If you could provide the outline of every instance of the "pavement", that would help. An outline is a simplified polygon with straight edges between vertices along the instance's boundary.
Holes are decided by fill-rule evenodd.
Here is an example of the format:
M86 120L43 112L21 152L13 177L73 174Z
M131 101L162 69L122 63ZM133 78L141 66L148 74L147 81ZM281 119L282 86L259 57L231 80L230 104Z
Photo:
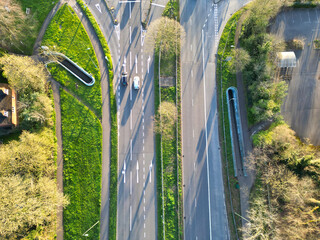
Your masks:
M313 145L320 145L320 121L319 123L320 113L319 105L320 99L320 73L319 62L320 50L315 50L313 46L313 40L320 38L320 9L317 8L313 9L300 9L288 10L280 13L276 18L274 23L271 28L271 32L281 38L288 40L295 38L301 38L305 39L305 46L303 50L294 51L297 58L297 67L295 67L292 74L292 78L289 83L288 94L282 106L281 112L285 120L297 134L301 139L308 138Z
M127 2L113 1L114 8L113 17L117 19L119 24L114 26L106 5L103 0L87 0L86 2L107 39L114 65L114 91L116 95L118 110L118 137L119 141L118 152L118 196L117 239L156 239L157 233L156 189L155 166L155 138L153 130L154 102L154 90L153 86L154 64L153 52L148 52L144 45L144 41L146 32L142 29L141 22L146 14L146 9L138 2ZM164 7L152 5L150 13L150 20L152 21L160 17ZM120 82L120 77L123 70L128 73L129 86L123 86ZM132 86L134 76L140 76L140 90L134 90ZM101 232L107 232L106 226L101 226ZM107 235L100 234L101 239L107 239ZM161 0L160 3L165 5L166 1Z
M226 210L224 192L218 130L218 125L216 79L216 57L218 42L224 27L231 15L243 6L248 1L220 1L217 5L209 0L196 1L192 0L180 0L180 22L186 32L185 42L181 52L182 94L182 118L183 172L184 194L184 233L185 239L230 239L229 226Z

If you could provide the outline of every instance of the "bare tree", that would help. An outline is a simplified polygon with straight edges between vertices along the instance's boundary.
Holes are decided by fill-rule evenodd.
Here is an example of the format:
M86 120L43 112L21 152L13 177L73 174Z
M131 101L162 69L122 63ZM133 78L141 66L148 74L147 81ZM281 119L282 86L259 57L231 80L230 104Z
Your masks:
M24 39L32 37L36 35L35 27L34 29L35 24L34 23L35 19L26 15L23 11L19 3L14 0L0 0L0 47L4 48L10 51L14 51L17 50L22 51L21 49L24 45L23 41Z
M164 137L171 136L170 132L174 131L175 124L177 120L177 109L174 103L168 102L164 101L166 102L161 102L158 112L155 119L155 132L163 135Z
M182 26L176 20L165 17L161 17L150 24L150 25L147 31L146 42L147 47L148 51L152 52L154 48L158 49L161 44L161 52L164 54L174 53L176 51L176 47L180 48L180 44L181 44L185 37L185 32Z

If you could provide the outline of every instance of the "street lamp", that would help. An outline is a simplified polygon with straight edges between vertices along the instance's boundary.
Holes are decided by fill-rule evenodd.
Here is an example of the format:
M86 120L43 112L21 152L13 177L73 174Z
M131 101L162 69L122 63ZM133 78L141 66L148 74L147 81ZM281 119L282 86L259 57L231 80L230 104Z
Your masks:
M100 222L98 221L93 225L86 231L84 231L86 232L81 235L87 237L90 236L86 233L88 232L96 225Z

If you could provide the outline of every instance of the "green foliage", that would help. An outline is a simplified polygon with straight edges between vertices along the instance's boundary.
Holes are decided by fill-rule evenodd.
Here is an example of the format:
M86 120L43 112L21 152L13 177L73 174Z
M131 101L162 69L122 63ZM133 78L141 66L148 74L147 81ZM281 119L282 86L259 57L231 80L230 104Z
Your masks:
M45 33L42 45L47 46L53 51L56 51L64 54L88 72L94 76L95 80L95 84L90 87L86 86L59 65L55 64L55 63L48 65L48 67L53 77L64 86L77 95L88 105L93 109L98 117L101 118L101 106L102 100L100 82L100 73L96 57L92 45L86 32L80 21L71 7L64 5L59 10L52 20Z
M102 128L100 123L96 116L87 108L65 91L60 90L61 100L62 134L63 140L64 170L64 193L70 196L70 205L64 210L64 239L80 239L82 234L91 226L100 219L101 183L101 162L102 140ZM99 239L99 224L89 231L92 239Z
M248 110L249 120L249 124L252 124L261 121L274 118L280 111L280 107L285 96L287 87L285 82L275 83L273 78L275 69L276 68L274 64L277 52L284 50L285 44L277 39L273 36L267 33L267 28L271 19L275 17L283 3L278 0L265 1L261 0L253 1L249 6L247 16L242 26L242 30L240 40L242 46L250 54L251 60L248 65L244 68L243 75L248 90L247 95L249 111Z
M86 5L84 4L82 0L77 0L77 2L91 23L99 39L105 55L108 59L109 87L110 106L111 126L111 145L110 149L111 153L110 164L110 189L109 194L110 198L109 203L109 239L116 239L117 219L117 192L118 160L118 139L117 116L117 112L116 99L113 90L113 67L112 60L109 48L107 43L104 37L98 24Z
M179 22L180 21L179 6L179 0L170 0L166 6L162 14L162 16L165 16L170 18L175 19Z

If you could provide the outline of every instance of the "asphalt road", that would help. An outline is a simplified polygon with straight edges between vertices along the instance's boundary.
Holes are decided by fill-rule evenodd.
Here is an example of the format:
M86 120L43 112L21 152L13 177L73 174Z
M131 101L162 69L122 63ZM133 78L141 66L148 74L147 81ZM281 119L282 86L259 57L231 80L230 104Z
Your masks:
M185 239L230 239L228 220L226 212L223 181L219 142L218 127L216 79L215 75L216 69L216 56L218 42L224 26L231 15L242 6L245 1L220 1L218 5L209 0L180 0L180 22L186 32L186 38L181 52L182 68L182 113L183 157L184 205L184 233Z
M114 90L116 94L118 109L118 131L119 147L118 154L119 158L118 163L118 196L117 239L156 239L157 231L156 200L155 157L155 139L153 129L154 103L154 98L153 77L154 73L153 62L153 53L146 52L144 42L146 32L142 30L141 23L142 10L139 2L119 2L115 6L115 14L119 24L115 27L103 1L99 0L88 0L87 2L99 24L108 42L110 48L114 66ZM107 219L103 220L103 211L101 214L101 239L108 239L108 228ZM161 16L163 9L162 7L151 6L151 19L152 21ZM120 76L123 71L128 72L128 86L123 86L120 82ZM133 78L138 75L140 79L140 90L133 89ZM103 195L102 202L107 201Z

